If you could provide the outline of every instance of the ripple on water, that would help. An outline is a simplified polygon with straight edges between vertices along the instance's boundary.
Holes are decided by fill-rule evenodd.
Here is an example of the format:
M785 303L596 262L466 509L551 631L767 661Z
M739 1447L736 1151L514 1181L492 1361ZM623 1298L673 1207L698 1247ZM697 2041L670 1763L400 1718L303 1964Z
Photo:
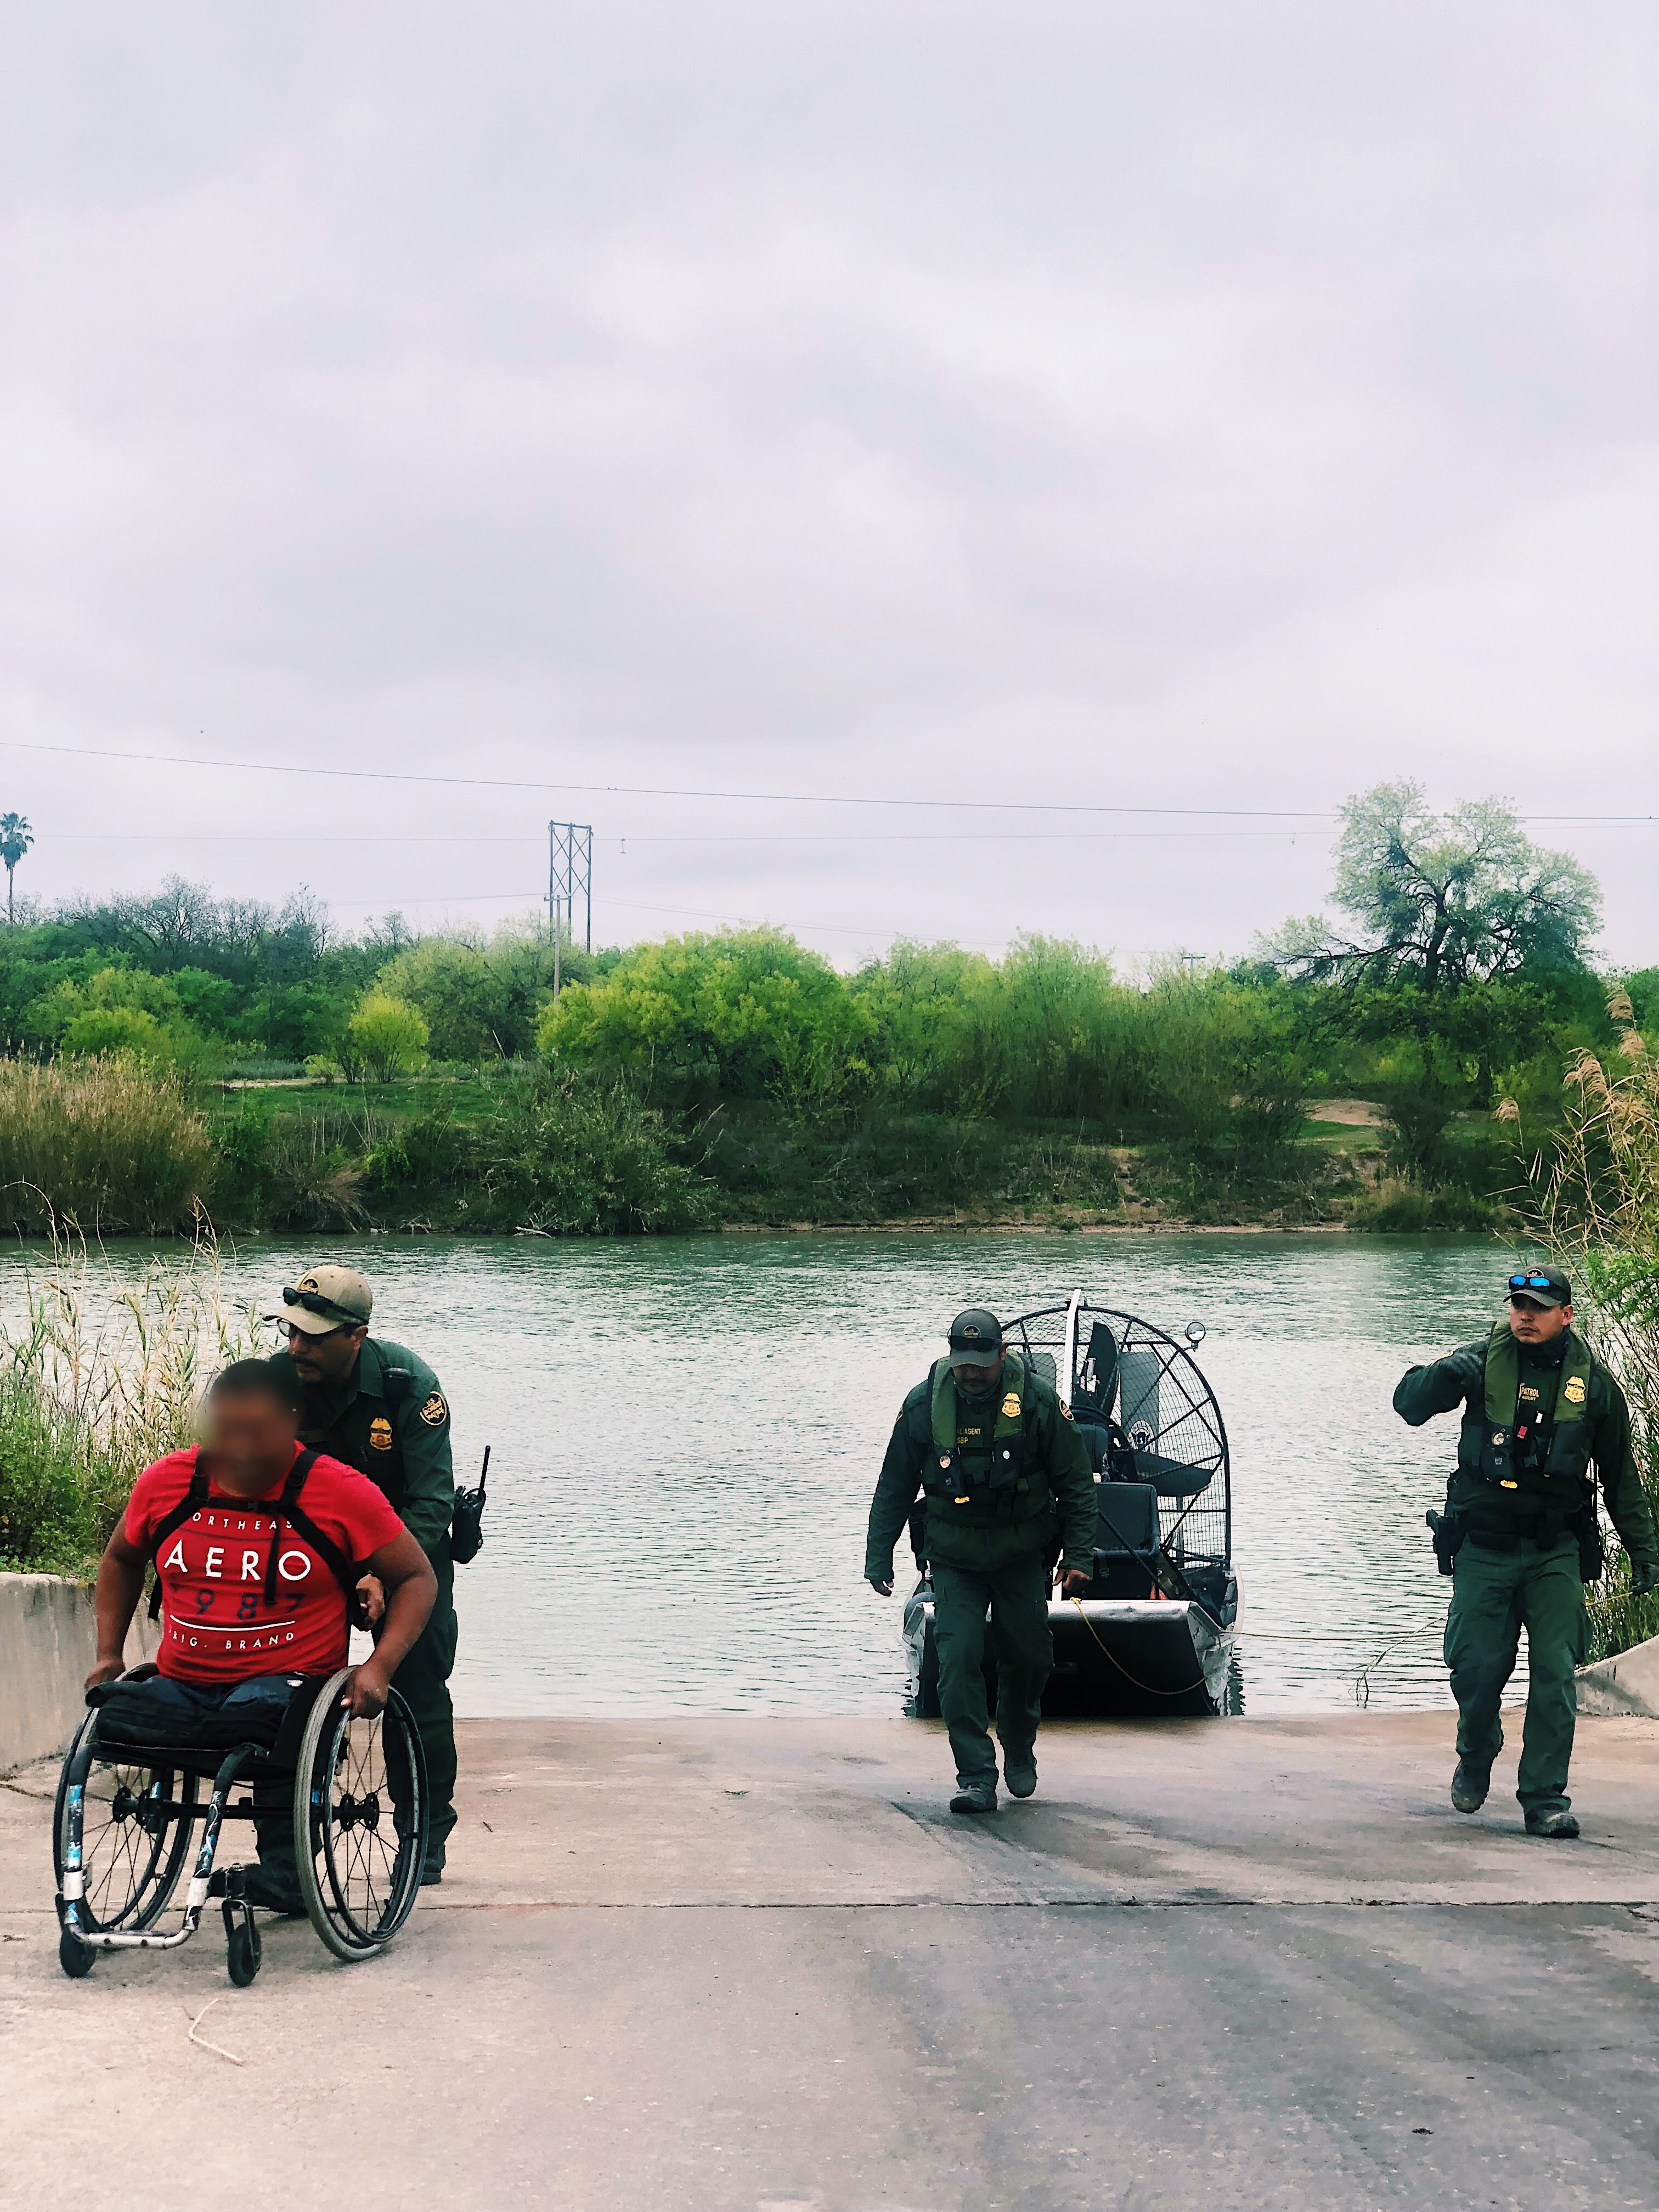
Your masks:
M1403 1366L1481 1334L1499 1304L1504 1255L1486 1242L1234 1235L1061 1236L997 1232L755 1237L616 1242L376 1240L346 1252L373 1276L380 1326L431 1358L453 1402L459 1471L470 1478L486 1441L494 1445L487 1549L457 1577L463 1636L454 1689L460 1711L504 1715L685 1711L896 1713L903 1691L898 1599L878 1601L860 1577L868 1498L900 1400L938 1352L951 1314L973 1302L1006 1316L1084 1291L1175 1332L1197 1316L1210 1332L1199 1356L1226 1417L1234 1459L1235 1547L1246 1628L1362 1630L1375 1644L1241 1642L1245 1710L1351 1707L1357 1668L1394 1634L1443 1615L1447 1584L1436 1574L1422 1512L1439 1500L1456 1439L1453 1420L1409 1431L1389 1402ZM1445 1705L1445 1675L1432 1638L1398 1650L1370 1679L1372 1706ZM239 1297L273 1289L317 1249L294 1239L258 1238L228 1256L227 1285ZM131 1274L140 1252L115 1245L105 1265Z

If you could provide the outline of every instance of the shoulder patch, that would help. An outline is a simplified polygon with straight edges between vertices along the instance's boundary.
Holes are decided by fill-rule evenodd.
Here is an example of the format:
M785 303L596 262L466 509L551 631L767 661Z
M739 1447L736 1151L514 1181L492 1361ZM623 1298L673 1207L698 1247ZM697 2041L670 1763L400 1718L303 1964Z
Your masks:
M419 1417L425 1425L434 1427L443 1425L449 1418L449 1409L441 1391L433 1390L420 1408Z

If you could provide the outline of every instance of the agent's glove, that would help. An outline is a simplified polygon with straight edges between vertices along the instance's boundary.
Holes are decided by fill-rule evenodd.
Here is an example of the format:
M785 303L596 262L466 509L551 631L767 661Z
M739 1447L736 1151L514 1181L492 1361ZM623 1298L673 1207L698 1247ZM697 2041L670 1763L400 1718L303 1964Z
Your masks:
M1631 1585L1632 1595L1638 1597L1644 1596L1659 1588L1659 1562L1633 1562L1631 1570Z

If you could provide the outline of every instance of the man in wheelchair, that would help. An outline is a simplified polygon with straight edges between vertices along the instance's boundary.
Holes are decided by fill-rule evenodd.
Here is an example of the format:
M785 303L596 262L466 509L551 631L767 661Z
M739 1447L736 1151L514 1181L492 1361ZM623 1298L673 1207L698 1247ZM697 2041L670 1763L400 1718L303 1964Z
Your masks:
M171 1741L270 1741L296 1690L346 1666L350 1623L367 1601L379 1620L375 1650L349 1674L341 1702L354 1716L374 1717L385 1708L393 1674L424 1626L437 1589L431 1563L378 1488L353 1468L299 1446L297 1407L287 1384L267 1361L247 1359L225 1368L207 1391L202 1449L174 1451L143 1470L101 1559L96 1584L97 1660L86 1681L88 1692L123 1674L123 1650L149 1562L155 1564L161 1630L157 1676L118 1692ZM260 1864L241 1870L241 1893L250 1903L297 1915L304 1911L295 1874L291 1790L256 1784L253 1803Z

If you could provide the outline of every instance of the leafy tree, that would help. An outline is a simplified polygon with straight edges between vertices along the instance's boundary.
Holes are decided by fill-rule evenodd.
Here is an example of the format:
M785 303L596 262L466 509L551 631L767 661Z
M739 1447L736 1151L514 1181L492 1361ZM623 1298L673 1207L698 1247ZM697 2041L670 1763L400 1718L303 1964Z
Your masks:
M986 1005L995 988L995 968L986 957L946 944L927 946L902 939L894 945L885 959L871 962L852 979L849 988L872 1025L871 1055L891 1103L904 1109L955 1095L963 1073L964 1047L975 1010Z
M8 882L8 926L15 926L14 881L15 867L34 842L27 819L13 811L0 815L0 859L6 869Z
M209 1042L185 1012L185 1001L174 979L148 975L141 970L106 967L79 981L66 977L39 997L27 1011L26 1025L31 1041L76 1058L125 1050L153 1061L200 1070L212 1054Z
M399 1073L411 1072L423 1064L429 1035L427 1022L415 1007L382 991L374 990L368 994L346 1025L350 1043L374 1080L389 1083Z
M534 927L508 923L482 943L455 938L423 938L396 956L378 978L380 986L417 1007L429 1023L433 1054L440 1060L479 1061L525 1057L534 1050L538 1023L552 994L554 948ZM592 957L564 948L565 980L586 981L598 972Z
M154 1015L135 1006L92 1006L74 1015L65 1025L60 1038L60 1050L66 1058L81 1058L125 1052L147 1060L166 1059L167 1033Z
M765 928L686 936L633 948L590 983L574 985L545 1010L536 1035L542 1050L579 1064L625 1072L647 1096L685 1105L726 1098L777 1098L795 1112L817 1112L836 1103L866 1079L869 1018L828 962L779 931Z
M1582 965L1585 946L1601 923L1601 895L1595 879L1569 855L1540 848L1526 836L1511 806L1499 799L1463 802L1442 817L1429 812L1421 785L1407 781L1381 785L1344 804L1334 898L1353 927L1346 935L1322 915L1291 921L1262 948L1266 957L1288 974L1311 978L1416 982L1430 993L1460 989L1472 981Z
M506 992L504 982L481 949L465 943L434 938L423 939L399 954L381 973L378 987L417 1009L428 1025L432 1053L441 1060L472 1061L505 1057Z

